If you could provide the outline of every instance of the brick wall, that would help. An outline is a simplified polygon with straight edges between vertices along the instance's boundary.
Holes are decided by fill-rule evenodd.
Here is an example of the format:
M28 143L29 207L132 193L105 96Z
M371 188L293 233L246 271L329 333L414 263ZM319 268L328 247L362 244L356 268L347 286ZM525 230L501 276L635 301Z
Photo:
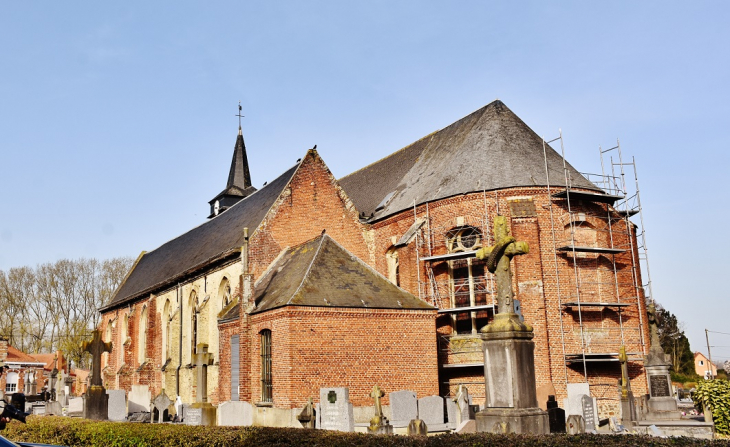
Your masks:
M586 381L582 363L566 365L563 354L589 352L617 352L622 343L639 358L644 352L648 338L643 291L634 286L641 283L640 272L635 280L632 267L638 258L633 225L628 226L613 212L609 233L606 205L572 201L571 208L578 221L574 223L576 245L609 247L613 235L613 246L627 250L615 256L615 271L612 255L578 254L556 252L555 247L571 243L571 223L564 201L554 201L552 211L546 189L536 187L467 194L445 199L402 212L373 225L375 262L376 268L387 277L388 269L385 254L419 217L426 219L419 238L398 250L401 287L441 308L454 307L452 300L469 300L468 286L460 298L456 285L449 282L450 276L471 270L475 276L484 271L478 260L432 263L436 288L432 286L424 261L418 264L416 257L448 253L447 235L450 230L462 226L474 226L482 232L482 245L492 245L492 219L497 213L510 218L512 233L519 240L527 241L530 246L530 254L515 257L513 263L513 287L525 318L534 328L537 386L553 383L559 398L565 397L567 383ZM615 385L620 375L619 363L588 363L587 379L606 414L618 408L618 396ZM477 367L442 370L441 380L452 384L441 389L442 394L453 393L456 384L464 382L473 394L483 396L482 376ZM617 302L617 294L628 307L618 308L584 308L579 317L577 308L565 308L562 303L577 300L574 261L580 274L582 302ZM535 214L529 217L510 216L510 199L531 199L535 206ZM640 360L630 363L632 388L637 396L646 392L646 382ZM447 337L452 333L452 317L441 315L437 321L437 333ZM442 363L469 363L472 359L460 361L446 343L440 354ZM492 304L492 294L474 291L476 304ZM469 329L471 317L467 314L455 317L459 329ZM490 276L487 272L481 285L473 284L475 289L491 290ZM581 344L581 316L586 344ZM465 358L472 354L461 354Z
M412 390L420 397L438 394L438 371L435 332L435 311L323 308L290 306L251 316L251 360L250 386L252 399L256 403L261 397L260 370L260 332L266 328L272 331L273 400L276 408L302 407L310 396L317 402L320 387L348 387L353 406L372 405L369 394L376 383L387 393L400 390ZM388 404L387 396L383 404Z

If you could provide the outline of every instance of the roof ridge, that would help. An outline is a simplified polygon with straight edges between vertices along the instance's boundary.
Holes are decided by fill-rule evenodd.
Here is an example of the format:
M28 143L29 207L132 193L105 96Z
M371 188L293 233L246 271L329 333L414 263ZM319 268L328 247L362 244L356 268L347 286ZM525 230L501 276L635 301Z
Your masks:
M430 133L395 151L369 164L346 175L340 178L339 180L345 179L383 161L404 151L414 145L453 125L458 122L483 109L484 109L497 102L504 104L501 100L495 98L495 100L467 114L455 121Z
M275 181L277 179L284 175L285 173L295 166L296 166L302 163L295 163L281 174L274 180L265 185L261 189L257 189L253 193L245 197L234 204L227 208L225 212L227 212L245 201L256 194L271 186ZM197 229L214 221L216 219L214 218L205 221L183 233L180 234L164 242L154 249L145 254L150 254L157 250L168 243L173 241ZM296 172L295 170L294 172L282 190L289 184L291 179ZM220 213L216 218L224 215L224 213Z

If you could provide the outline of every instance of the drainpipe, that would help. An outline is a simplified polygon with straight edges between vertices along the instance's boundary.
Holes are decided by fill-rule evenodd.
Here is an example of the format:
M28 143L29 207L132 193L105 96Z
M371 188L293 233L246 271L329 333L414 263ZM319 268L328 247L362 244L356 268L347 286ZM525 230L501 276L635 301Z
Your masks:
M252 280L249 268L249 233L247 227L243 229L244 239L244 244L241 250L241 257L243 273L243 286L241 304L243 306L248 305L252 294Z

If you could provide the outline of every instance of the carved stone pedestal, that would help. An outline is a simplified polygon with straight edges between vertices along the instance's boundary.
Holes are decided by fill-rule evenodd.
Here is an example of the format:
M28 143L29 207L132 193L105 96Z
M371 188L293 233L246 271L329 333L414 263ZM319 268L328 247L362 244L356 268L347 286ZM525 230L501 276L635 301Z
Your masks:
M680 416L676 400L673 396L671 385L671 379L669 371L669 365L646 365L645 368L649 382L649 398L647 402L648 407L647 420L663 420L680 419Z
M486 394L486 409L476 414L476 426L478 432L533 434L549 434L549 425L548 414L537 406L534 364L534 345L532 332L524 331L506 331L482 333L485 368Z
M84 418L94 420L107 420L108 414L108 395L105 388L102 386L95 386L91 385L84 396Z

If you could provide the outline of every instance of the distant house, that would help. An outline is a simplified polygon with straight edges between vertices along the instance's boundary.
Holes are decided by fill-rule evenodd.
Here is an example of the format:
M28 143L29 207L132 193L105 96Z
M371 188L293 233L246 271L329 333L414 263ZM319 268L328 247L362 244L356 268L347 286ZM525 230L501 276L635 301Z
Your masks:
M694 352L695 366L696 375L697 374L703 377L707 377L711 374L712 378L717 377L717 369L715 365L711 363L709 359L700 352Z
M23 393L27 395L39 394L45 386L50 391L54 386L51 382L51 377L54 369L59 370L66 370L66 361L61 350L51 354L28 354L12 346L5 340L0 340L0 394Z

